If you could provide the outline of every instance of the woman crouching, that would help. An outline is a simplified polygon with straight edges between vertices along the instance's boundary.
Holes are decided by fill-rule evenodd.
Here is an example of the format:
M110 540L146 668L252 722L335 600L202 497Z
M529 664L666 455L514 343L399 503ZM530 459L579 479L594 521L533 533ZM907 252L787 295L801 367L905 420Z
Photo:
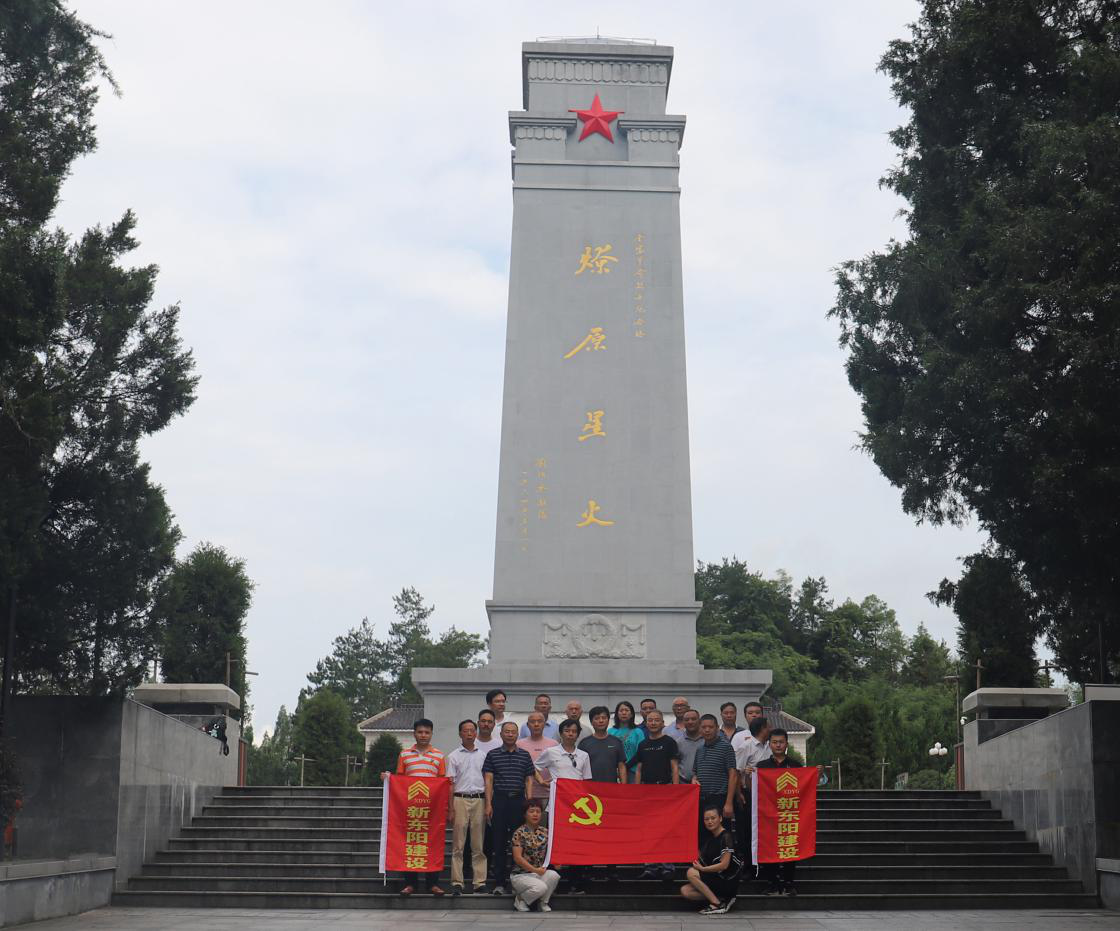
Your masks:
M723 827L721 811L716 807L707 807L703 814L703 823L707 833L700 850L700 856L687 871L688 884L681 887L681 895L692 902L707 901L707 905L700 909L700 914L722 914L727 912L735 902L743 863L735 854L733 839L730 832Z
M549 902L560 880L559 872L544 867L544 860L548 845L548 830L542 823L543 808L540 800L530 799L525 802L525 821L514 833L511 840L513 867L511 874L511 883L514 893L514 909L524 912L534 910L545 912L551 911Z

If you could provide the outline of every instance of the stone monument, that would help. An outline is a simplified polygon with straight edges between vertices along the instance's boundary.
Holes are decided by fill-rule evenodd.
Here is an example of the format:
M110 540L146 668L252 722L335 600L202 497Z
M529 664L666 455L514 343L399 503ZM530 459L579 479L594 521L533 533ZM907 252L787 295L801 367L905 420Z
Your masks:
M474 669L416 668L411 675L437 728L436 744L449 750L457 741L455 725L480 710L489 687L506 689L509 710L522 717L539 691L549 691L558 712L574 697L589 705L653 697L666 710L673 696L683 693L700 710L715 712L722 701L756 699L772 681L770 670L706 670L695 660L695 622L701 606L695 600L686 386L678 172L685 117L665 114L674 49L649 43L569 39L526 43L522 47L523 110L508 114L513 157L513 221L493 597L486 605L491 627L489 665Z

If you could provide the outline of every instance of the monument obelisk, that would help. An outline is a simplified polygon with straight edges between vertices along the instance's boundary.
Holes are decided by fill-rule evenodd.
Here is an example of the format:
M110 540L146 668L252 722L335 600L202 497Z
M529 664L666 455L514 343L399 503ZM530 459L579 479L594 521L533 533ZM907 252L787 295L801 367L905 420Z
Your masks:
M585 705L654 697L666 710L673 695L683 694L704 711L758 697L771 682L770 670L706 670L695 660L695 622L701 605L695 601L678 176L685 117L665 114L674 49L660 45L590 39L524 43L522 50L523 110L508 114L513 155L513 219L493 599L486 604L491 626L489 664L479 669L413 669L413 678L437 727L437 740L451 748L458 719L475 715L488 687L504 687L512 712L528 712L536 692L549 691L555 708L576 697Z

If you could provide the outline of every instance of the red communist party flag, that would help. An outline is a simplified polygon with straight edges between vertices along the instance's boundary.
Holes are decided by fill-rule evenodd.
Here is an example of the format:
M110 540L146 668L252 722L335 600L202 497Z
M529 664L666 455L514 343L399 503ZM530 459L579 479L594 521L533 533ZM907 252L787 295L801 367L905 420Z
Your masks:
M443 869L450 780L444 777L430 777L391 775L384 781L381 839L379 865L383 876L390 870L408 872L436 872Z
M816 802L819 773L816 767L759 769L754 772L752 780L752 809L754 814L752 832L752 859L755 864L784 862L806 859L815 856L816 828Z
M646 785L620 784L559 778L551 783L549 813L549 850L546 862L567 865L662 863L692 862L698 857L698 823L699 785Z

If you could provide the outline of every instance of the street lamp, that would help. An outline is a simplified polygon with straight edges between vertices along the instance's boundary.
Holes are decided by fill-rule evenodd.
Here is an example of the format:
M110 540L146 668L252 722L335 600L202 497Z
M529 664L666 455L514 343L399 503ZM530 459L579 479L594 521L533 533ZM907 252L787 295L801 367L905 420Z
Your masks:
M948 748L944 747L940 742L936 742L928 751L929 756L934 758L947 756L948 752Z

